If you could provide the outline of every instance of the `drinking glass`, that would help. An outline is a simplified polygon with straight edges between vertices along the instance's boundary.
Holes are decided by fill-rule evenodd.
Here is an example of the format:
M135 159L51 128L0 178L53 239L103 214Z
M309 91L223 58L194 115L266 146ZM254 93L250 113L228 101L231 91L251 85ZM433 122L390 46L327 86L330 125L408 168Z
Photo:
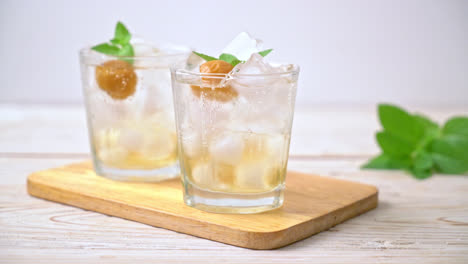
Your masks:
M281 71L265 74L224 74L202 73L189 70L180 64L171 68L179 154L185 203L190 206L206 211L224 213L255 213L280 207L283 202L283 191L285 187L285 180L299 69L296 65L283 66Z
M169 65L186 58L190 52L187 48L175 47L157 55L126 57L116 57L103 54L94 51L89 48L85 48L80 51L80 60L83 91L87 115L88 129L94 168L97 174L116 180L129 181L145 181L149 182L158 181L178 176L180 172L177 157L177 144L173 111Z

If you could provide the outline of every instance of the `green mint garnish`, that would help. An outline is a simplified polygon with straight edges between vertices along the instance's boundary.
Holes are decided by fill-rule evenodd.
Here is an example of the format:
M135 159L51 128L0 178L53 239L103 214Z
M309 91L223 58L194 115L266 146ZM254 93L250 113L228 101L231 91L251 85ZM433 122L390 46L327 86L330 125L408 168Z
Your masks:
M367 162L362 168L379 169L394 169L405 170L411 173L415 178L422 179L430 177L435 172L450 174L462 174L468 172L468 117L455 117L447 121L443 127L424 116L416 114L411 114L397 106L385 104L378 105L379 119L384 130L376 133L377 142L383 153Z
M193 53L205 60L207 61L218 60L222 60L227 62L234 66L235 66L240 63L244 63L246 61L242 61L238 59L238 58L231 54L225 53L221 54L218 58L207 55L193 51ZM258 52L262 57L264 57L270 53L273 49L269 49L267 50L266 50Z
M270 53L273 49L266 49L268 50L260 51L259 54L264 57Z
M123 45L128 44L131 38L131 35L127 28L120 22L118 22L115 29L114 37L115 38L110 41L114 44L118 44Z
M235 57L235 56L231 54L224 53L220 55L219 59L227 62L234 66L235 66L240 63L241 63L241 61Z
M119 54L120 48L116 46L107 43L103 43L92 47L93 50L106 54L116 56Z
M131 37L130 33L123 23L118 22L115 29L114 38L110 40L110 43L103 43L92 47L92 49L98 52L109 55L115 56L130 57L134 56L134 51L132 46L130 43ZM130 63L133 63L133 60L129 59L122 59Z

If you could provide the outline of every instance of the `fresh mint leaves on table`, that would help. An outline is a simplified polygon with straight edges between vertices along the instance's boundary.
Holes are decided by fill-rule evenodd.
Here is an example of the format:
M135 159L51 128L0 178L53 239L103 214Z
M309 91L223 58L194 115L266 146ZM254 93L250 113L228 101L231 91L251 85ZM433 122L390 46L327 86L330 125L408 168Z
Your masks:
M110 40L110 43L102 43L92 47L92 49L98 52L114 56L130 57L134 56L134 51L132 46L130 43L131 37L130 33L123 23L118 22L115 29L114 38ZM128 62L132 63L132 60L124 59Z
M411 114L395 105L383 104L378 105L378 114L383 130L376 133L376 140L382 151L382 153L361 167L363 168L374 169L396 169L408 171L416 178L423 179L430 177L433 173L454 174L462 174L468 172L468 116L461 116L450 118L442 127L425 116L417 114Z
M218 58L207 55L193 51L193 53L205 60L208 61L217 60L221 60L225 61L229 63L233 66L236 66L237 64L245 62L240 60L236 57L234 55L226 53L222 53ZM269 49L262 51L259 52L257 53L264 57L270 53L273 49Z

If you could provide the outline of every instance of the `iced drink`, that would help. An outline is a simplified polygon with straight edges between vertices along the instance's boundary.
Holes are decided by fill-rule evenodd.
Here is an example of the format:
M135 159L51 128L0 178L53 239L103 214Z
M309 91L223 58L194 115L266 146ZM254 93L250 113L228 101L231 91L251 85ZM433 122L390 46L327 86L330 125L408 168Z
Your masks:
M169 64L185 59L189 50L184 48L176 47L159 48L155 45L141 40L136 40L131 43L133 56L115 56L102 53L90 48L81 49L80 56L83 87L87 115L89 134L95 171L99 174L113 179L129 181L156 181L179 176L179 171L177 155L177 141L174 121Z
M234 65L222 60L198 60L193 56L187 65L178 65L172 69L173 89L175 103L180 160L184 189L184 200L189 205L206 211L232 213L253 213L277 208L283 204L283 195L298 74L299 68L294 65L271 65L257 52L252 52L244 57L238 54L237 59L245 60ZM244 51L252 40L247 34L243 33L234 40L234 44ZM258 43L253 40L255 47L249 47L255 50Z

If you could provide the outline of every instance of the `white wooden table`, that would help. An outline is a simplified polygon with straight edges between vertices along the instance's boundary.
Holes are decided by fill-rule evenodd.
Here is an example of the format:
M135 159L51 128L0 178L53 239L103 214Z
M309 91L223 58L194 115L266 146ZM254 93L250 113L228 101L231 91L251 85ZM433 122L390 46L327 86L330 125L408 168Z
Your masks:
M378 151L373 136L378 127L374 106L361 107L345 106L321 106L305 109L298 109L294 122L289 169L351 180L376 185L380 191L378 208L312 237L283 248L271 251L256 251L227 245L88 211L38 199L28 196L25 186L26 177L33 171L88 159L88 145L84 109L77 106L0 105L0 263L82 263L306 263L468 263L468 176L452 175L438 175L420 182L401 172L379 171L360 171L359 166ZM441 107L437 108L411 108L420 111L440 121L455 114L468 114L468 108Z

